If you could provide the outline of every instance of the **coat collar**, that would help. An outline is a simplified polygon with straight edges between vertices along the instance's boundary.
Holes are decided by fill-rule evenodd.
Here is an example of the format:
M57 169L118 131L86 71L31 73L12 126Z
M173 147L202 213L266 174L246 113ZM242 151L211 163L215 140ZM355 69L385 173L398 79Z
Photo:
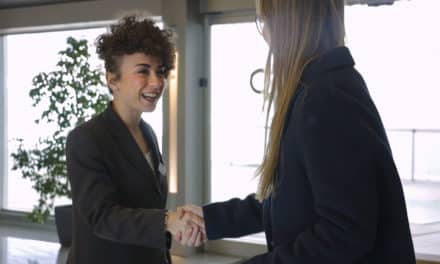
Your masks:
M353 67L355 64L350 52L347 47L337 47L327 52L315 59L310 62L305 68L302 74L301 79L301 84L297 88L289 104L289 109L286 116L286 120L290 120L291 111L296 100L305 89L305 84L309 83L316 79L318 79L321 74L337 69L348 67ZM287 128L287 123L283 129L283 136Z
M118 146L122 153L131 164L143 175L152 177L157 189L159 193L161 193L161 189L159 181L157 176L159 172L157 170L160 157L159 150L155 140L154 141L151 127L144 121L142 119L139 125L152 154L154 166L154 173L127 127L119 116L114 110L111 101L103 113L103 117L107 122L109 132L113 137L117 146Z
M352 67L355 65L354 61L348 48L346 47L337 47L327 52L310 62L305 68L301 78L302 82L306 83L314 79L319 75L326 72L339 68Z

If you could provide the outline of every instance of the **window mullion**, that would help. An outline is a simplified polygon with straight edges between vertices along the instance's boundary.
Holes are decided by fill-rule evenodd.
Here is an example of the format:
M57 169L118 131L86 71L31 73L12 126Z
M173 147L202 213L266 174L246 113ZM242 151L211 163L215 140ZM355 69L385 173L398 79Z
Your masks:
M6 182L6 173L7 161L6 157L7 149L7 137L6 132L7 130L6 125L7 109L6 105L7 99L6 100L5 78L6 74L5 63L5 37L0 34L0 210L3 209L6 202L7 193Z

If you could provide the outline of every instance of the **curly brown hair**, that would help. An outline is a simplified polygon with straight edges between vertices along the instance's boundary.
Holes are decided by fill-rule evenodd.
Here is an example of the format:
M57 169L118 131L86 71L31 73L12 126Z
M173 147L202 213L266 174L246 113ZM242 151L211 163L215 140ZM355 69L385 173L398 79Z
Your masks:
M103 34L98 37L96 43L96 50L100 59L104 60L105 64L105 71L116 74L116 78L120 78L120 58L124 55L129 55L134 53L141 52L146 55L159 58L164 69L164 74L167 79L170 71L174 68L175 54L175 47L172 41L172 31L165 29L161 29L155 25L153 20L146 18L142 19L135 15L128 15L119 20L117 24L111 25L110 29L110 33Z

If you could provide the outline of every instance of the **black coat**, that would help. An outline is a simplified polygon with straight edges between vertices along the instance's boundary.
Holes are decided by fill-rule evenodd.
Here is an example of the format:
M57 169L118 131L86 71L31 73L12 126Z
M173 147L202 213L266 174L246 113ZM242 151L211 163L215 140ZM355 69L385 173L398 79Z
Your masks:
M154 160L155 174L152 170L124 123L109 104L108 108L102 113L71 131L68 136L66 148L68 177L71 183L73 200L73 241L68 262L75 264L119 263L152 263L163 264L169 261L170 236L164 229L165 208L167 195L167 181L163 162L154 132L147 123L141 121L140 126L145 139L149 146Z
M265 230L269 252L253 258L244 263L304 264L308 263L367 264L415 264L415 259L405 203L400 180L382 122L361 75L354 68L354 62L347 48L341 47L324 54L306 67L299 86L291 103L285 123L277 168L275 193L261 204L252 195L243 200L235 199L226 202L207 205L203 208L209 239L241 236Z

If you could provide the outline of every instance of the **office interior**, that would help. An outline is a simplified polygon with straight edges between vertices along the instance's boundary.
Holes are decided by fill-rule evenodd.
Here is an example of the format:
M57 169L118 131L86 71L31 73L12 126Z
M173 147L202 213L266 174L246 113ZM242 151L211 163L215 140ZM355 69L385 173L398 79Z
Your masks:
M185 204L201 205L236 197L243 197L257 188L254 174L264 147L264 114L262 110L262 96L258 93L262 86L267 49L255 26L255 0L0 0L0 253L0 264L39 263L65 263L69 248L60 245L53 212L45 223L35 224L26 217L38 199L29 181L12 169L11 153L17 148L13 138L21 137L33 142L47 131L31 121L35 118L28 94L34 76L41 71L51 70L57 60L57 52L64 48L68 36L87 39L94 54L93 41L121 16L134 12L151 17L160 25L173 30L178 55L169 85L156 112L143 118L152 125L158 135L168 171L169 189L167 208L172 209ZM419 264L440 263L440 126L438 115L440 108L437 102L440 97L437 64L440 59L440 38L438 33L440 0L346 0L346 16L347 46L351 49L358 69L364 76L384 122L404 188L417 260ZM228 264L237 263L266 251L264 233L241 238L210 241L198 248L183 247L174 242L171 252L175 264ZM102 71L102 62L93 54L93 64ZM57 200L58 205L70 203L65 197Z

